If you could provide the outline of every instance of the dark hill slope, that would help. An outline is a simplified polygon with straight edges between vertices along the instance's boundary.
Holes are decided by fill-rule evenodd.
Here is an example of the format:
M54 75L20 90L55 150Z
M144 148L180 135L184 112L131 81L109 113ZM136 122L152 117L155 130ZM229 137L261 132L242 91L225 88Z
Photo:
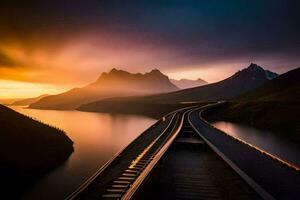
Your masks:
M268 82L262 86L252 91L231 100L226 105L206 113L209 120L213 121L218 120L231 121L256 127L261 129L270 130L284 137L300 143L300 68L297 68L279 76Z
M24 188L26 183L33 180L38 176L55 167L63 163L73 151L73 142L67 137L63 131L57 129L44 124L18 113L4 106L0 105L0 172L1 182L0 187L4 183L8 188L9 182L16 186L20 183L24 183Z
M254 101L252 100L258 101L256 100L265 101L269 100L272 101L299 101L300 99L300 68L295 68L297 69L292 70L281 75L269 81L260 87L241 96L237 98L236 99L236 100L243 101Z

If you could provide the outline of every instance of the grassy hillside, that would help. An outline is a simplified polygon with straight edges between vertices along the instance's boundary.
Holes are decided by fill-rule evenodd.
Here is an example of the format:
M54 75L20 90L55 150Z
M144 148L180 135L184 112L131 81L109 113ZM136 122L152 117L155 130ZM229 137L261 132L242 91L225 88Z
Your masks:
M73 151L73 142L67 137L63 131L57 129L44 124L18 113L0 104L0 177L4 184L8 187L10 181L14 185L34 180L34 178L41 175L47 171L63 163Z
M218 120L231 121L253 126L262 129L270 130L280 135L300 143L300 68L288 72L268 82L263 86L236 98L233 99L223 106L206 113L206 117L211 121Z

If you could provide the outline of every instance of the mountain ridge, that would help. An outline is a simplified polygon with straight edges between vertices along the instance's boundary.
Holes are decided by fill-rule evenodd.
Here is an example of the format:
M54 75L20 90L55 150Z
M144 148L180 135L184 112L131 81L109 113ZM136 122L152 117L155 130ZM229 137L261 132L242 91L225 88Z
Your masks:
M259 100L264 101L268 100L277 101L295 101L300 99L300 68L296 68L285 73L272 79L272 81L269 81L260 87L254 90L248 92L236 98L236 100L241 101L241 100L245 101L249 101L253 100L257 101ZM290 92L292 90L295 92Z
M36 97L28 98L27 98L15 101L12 103L10 104L13 105L29 105L41 99L42 98L46 97L47 95L48 97L48 94L44 94Z
M126 97L110 98L94 102L87 104L81 105L78 109L83 111L110 112L110 110L106 110L101 104L110 105L111 108L118 107L119 112L122 112L121 106L119 106L120 102L124 105L123 109L126 110L125 102L140 104L142 105L149 104L149 106L156 104L159 104L163 106L167 104L175 104L204 102L215 101L233 98L249 91L258 87L262 85L269 80L266 76L265 70L257 65L252 63L246 68L240 70L231 76L219 82L197 87L167 93L151 95L143 96ZM142 111L140 110L137 112L142 113Z
M296 68L285 73L267 82L260 87L250 91L230 100L222 106L208 111L204 114L209 121L229 121L255 127L264 130L272 131L282 137L298 144L300 144L300 137L299 133L300 129L300 125L299 121L300 115L300 68Z
M165 103L169 103L197 101L215 101L227 99L241 94L256 88L260 86L269 80L266 76L265 70L261 67L255 64L251 63L248 67L238 71L231 76L225 79L218 82L209 84L202 86L161 94L147 96L133 97L131 98L135 99L139 99L145 101L157 101Z
M205 85L209 83L204 80L200 78L199 78L195 80L187 79L183 78L178 80L174 79L170 79L171 82L179 88L181 89L185 89L195 87Z
M75 109L81 105L85 103L91 102L100 99L111 97L127 96L140 95L160 93L174 91L179 90L176 86L170 82L169 78L158 70L154 69L149 72L143 74L139 73L134 74L123 70L118 70L114 68L108 72L104 72L100 75L96 81L85 86L81 88L74 88L66 92L56 95L52 95L45 97L34 103L29 106L30 108L45 109L60 109L64 110Z

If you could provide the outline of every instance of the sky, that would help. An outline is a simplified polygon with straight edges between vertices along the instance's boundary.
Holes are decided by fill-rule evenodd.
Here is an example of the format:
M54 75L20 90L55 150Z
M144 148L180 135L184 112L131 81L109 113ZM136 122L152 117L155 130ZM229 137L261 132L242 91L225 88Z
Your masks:
M137 1L93 0L86 1L72 0L28 0L24 1L12 0L1 0L0 10L0 98L12 98L31 97L46 93L51 94L62 92L73 87L79 87L96 80L100 74L113 68L123 69L132 72L146 72L156 67L173 79L188 78L192 79L201 78L210 82L222 80L253 62L265 68L279 73L283 73L300 65L300 16L298 12L300 7L298 1L280 0L225 0L171 0L149 1L141 0Z

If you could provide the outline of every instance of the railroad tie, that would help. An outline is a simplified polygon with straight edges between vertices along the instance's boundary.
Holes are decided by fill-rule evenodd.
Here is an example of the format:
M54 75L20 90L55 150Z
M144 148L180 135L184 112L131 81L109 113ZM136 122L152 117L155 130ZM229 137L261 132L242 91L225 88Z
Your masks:
M117 178L120 180L134 180L136 178L130 177L122 177L124 176Z
M125 172L132 173L140 174L138 173L141 171L138 170L126 169Z
M114 183L119 184L130 184L130 182L128 181L124 181L117 180L113 181Z
M136 174L130 173L123 173L122 176L133 177L138 176Z
M102 198L109 199L117 199L121 198L122 194L108 193L110 194L106 194L102 195Z

